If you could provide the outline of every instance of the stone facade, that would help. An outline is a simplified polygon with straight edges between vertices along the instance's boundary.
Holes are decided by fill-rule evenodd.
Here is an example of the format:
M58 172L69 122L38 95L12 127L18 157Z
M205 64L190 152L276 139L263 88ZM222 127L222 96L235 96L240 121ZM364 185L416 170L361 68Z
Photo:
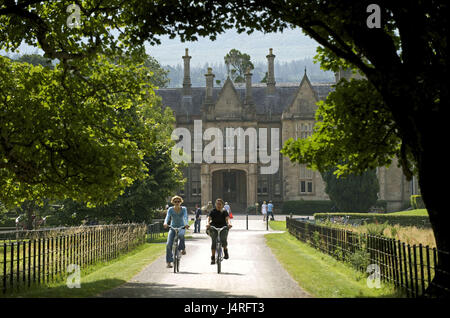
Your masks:
M282 202L288 200L328 200L324 183L319 173L307 169L304 165L294 164L278 152L288 138L304 138L311 134L315 121L316 103L320 100L324 100L331 90L334 83L319 84L310 82L305 70L300 85L284 84L276 84L273 64L275 56L270 48L268 56L268 73L266 85L252 84L250 69L245 75L245 85L234 83L228 78L221 87L214 87L214 72L210 67L205 74L206 87L191 87L189 68L190 57L187 49L183 57L185 70L183 88L175 89L158 89L157 94L161 96L164 105L172 109L176 117L176 126L187 128L191 136L191 157L192 161L184 171L187 181L184 188L179 193L184 199L187 206L192 207L196 204L205 205L219 196L229 202L234 212L244 212L247 207L263 201L272 200L276 207L281 207ZM380 186L379 199L388 201L388 211L399 210L411 194L417 194L417 181L407 182L401 170L394 162L389 168L381 167L377 170ZM210 153L221 160L210 162L201 157L204 152L212 149ZM223 135L222 143L215 133L209 141L203 136L214 129ZM336 73L336 78L356 76L344 71ZM237 137L227 135L227 128L243 129L235 132ZM271 155L271 162L261 160L261 154ZM256 132L256 144L252 145L252 131ZM267 135L267 145L260 138L265 131ZM278 169L274 168L275 157L279 160ZM239 150L245 149L245 154L239 158ZM270 173L264 172L270 165L272 169ZM239 145L239 138L244 139L243 143ZM203 141L196 144L195 139Z

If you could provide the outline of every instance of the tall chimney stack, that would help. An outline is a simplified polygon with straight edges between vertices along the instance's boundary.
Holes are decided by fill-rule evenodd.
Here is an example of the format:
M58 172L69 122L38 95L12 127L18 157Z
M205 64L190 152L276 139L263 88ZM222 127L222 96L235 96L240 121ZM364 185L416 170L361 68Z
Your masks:
M248 67L245 74L245 81L246 85L245 98L245 102L246 104L250 104L253 102L252 95L252 75L250 67Z
M213 88L213 80L215 76L212 72L212 68L210 67L208 67L207 72L207 74L205 74L206 82L206 96L205 101L206 103L210 103L212 102Z
M186 48L185 51L185 56L182 57L184 61L184 69L183 88L183 95L191 95L191 87L190 68L190 62L191 56L189 56L188 52L188 48Z
M274 68L274 61L275 55L273 55L273 50L271 47L269 50L269 55L266 56L268 60L268 67L267 86L267 93L270 95L274 95L275 93L275 87L276 81L275 83Z

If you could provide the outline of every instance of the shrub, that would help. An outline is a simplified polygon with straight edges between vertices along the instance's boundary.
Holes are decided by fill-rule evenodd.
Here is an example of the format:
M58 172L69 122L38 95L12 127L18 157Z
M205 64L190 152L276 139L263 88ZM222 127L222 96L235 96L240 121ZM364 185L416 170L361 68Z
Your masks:
M348 216L350 224L354 220L367 219L365 223L384 223L386 222L390 225L415 226L421 228L425 227L427 228L432 227L428 216L418 215L387 214L367 213L315 213L314 216L315 220L322 222L332 217L341 216Z
M414 209L425 209L425 206L423 201L421 195L412 195L410 198L411 203L411 207Z
M336 205L340 211L359 212L368 212L370 208L376 204L377 200L377 194L379 191L379 185L375 170L370 170L366 171L360 175L354 174L338 177L334 173L336 168L323 173L322 172L322 177L326 184L325 191Z
M250 205L252 206L248 206L246 209L246 213L249 214L257 214L258 210L257 212L257 206L255 205Z
M332 211L334 204L331 200L292 200L290 201L284 201L282 207L282 214L289 214L291 213L295 215L313 215L314 213L321 212Z
M351 264L357 269L366 269L370 262L370 254L367 252L363 250L357 249L354 253L348 256L348 259Z
M391 237L395 239L397 235L398 231L398 230L395 226L391 226L390 229Z
M162 219L166 219L165 218L167 214L167 211L165 210L157 210L154 214L152 218L152 222L154 220Z
M365 224L367 231L369 235L380 236L382 236L383 235L385 230L388 226L388 222L387 221L384 223L367 223Z
M313 236L313 242L315 247L318 248L320 243L320 233L318 231L314 231Z
M0 227L13 227L17 226L15 224L15 218L11 218L5 217L0 220Z

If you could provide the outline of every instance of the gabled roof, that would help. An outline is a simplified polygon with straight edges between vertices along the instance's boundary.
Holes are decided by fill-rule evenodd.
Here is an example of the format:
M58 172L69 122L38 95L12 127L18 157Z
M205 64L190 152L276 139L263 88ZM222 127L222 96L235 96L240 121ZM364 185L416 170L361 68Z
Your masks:
M253 102L256 110L257 115L265 115L270 107L272 115L281 114L292 103L300 86L289 86L277 86L274 97L271 100L266 93L266 87L252 87ZM164 88L156 90L156 94L162 97L163 106L168 106L178 114L183 114L187 110L190 115L201 116L201 107L205 99L206 87L193 87L191 90L192 94L190 99L184 98L184 104L183 101L182 88ZM318 100L324 100L329 93L333 90L332 85L335 83L310 83L308 78L309 83L317 96ZM233 86L242 104L245 99L245 88L241 87L235 87ZM222 87L214 87L212 99L214 103L217 102ZM185 104L189 99L191 104Z
M302 80L295 93L291 103L283 110L283 114L289 114L297 116L304 116L309 117L314 116L317 106L314 104L320 99L317 93L314 89L306 73L306 67L305 72L303 76Z

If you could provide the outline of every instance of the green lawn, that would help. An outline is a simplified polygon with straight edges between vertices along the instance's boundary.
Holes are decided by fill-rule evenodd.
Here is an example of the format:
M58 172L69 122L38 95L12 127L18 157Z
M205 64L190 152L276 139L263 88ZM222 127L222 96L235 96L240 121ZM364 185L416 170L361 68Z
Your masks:
M150 241L147 235L147 243L138 247L132 251L117 258L107 263L100 263L89 267L81 272L81 288L67 288L65 279L57 282L51 283L45 286L35 287L21 291L7 294L6 297L25 297L29 298L40 297L61 297L65 298L76 297L91 297L103 292L117 287L126 282L141 271L149 264L165 253L165 244L167 240L167 233ZM188 234L184 238L189 239L192 235ZM0 293L0 297L4 296Z
M117 287L126 282L141 271L146 266L165 253L165 244L160 244L166 241L167 236L156 240L151 243L146 243L138 247L132 251L117 258L107 263L100 263L89 268L81 272L81 288L73 288L71 289L66 286L66 280L62 280L58 282L51 283L47 286L36 287L6 295L6 297L62 297L66 298L73 297L91 297L110 289Z
M416 209L414 210L404 211L388 213L388 214L397 215L408 215L417 216L428 216L428 213L426 209Z
M267 244L271 249L273 253L284 267L303 289L315 297L322 298L345 298L368 297L399 297L393 287L382 283L382 288L378 289L372 289L367 287L367 279L364 273L359 272L346 263L341 262L326 254L322 253L308 245L298 240L287 232L282 234L276 233L265 235ZM271 221L269 226L274 230L286 231L285 221Z

